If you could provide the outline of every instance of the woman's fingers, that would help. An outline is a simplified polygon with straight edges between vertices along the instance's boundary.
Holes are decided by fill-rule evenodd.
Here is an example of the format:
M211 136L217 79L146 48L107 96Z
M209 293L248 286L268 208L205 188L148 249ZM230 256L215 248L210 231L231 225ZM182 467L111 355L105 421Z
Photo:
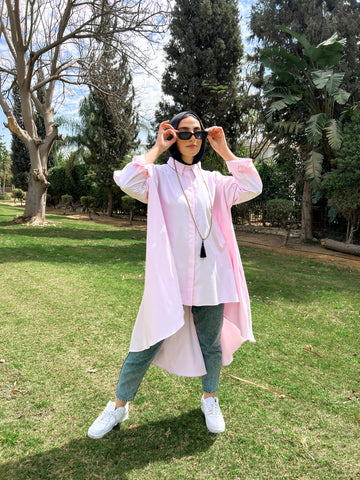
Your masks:
M166 141L168 146L176 141L176 131L169 122L168 120L160 123L158 135L159 135L159 140L162 141Z
M214 126L207 129L206 130L212 138L217 139L218 139L224 136L224 133L222 127L216 126Z

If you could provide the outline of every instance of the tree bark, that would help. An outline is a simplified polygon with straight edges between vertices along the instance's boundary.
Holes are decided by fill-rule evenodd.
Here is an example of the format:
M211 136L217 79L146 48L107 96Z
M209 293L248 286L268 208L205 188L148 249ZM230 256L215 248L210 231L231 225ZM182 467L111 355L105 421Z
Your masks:
M29 148L31 164L25 210L22 218L25 223L39 224L44 223L46 210L46 200L47 190L50 184L47 179L47 170L48 152L44 150L43 145L37 144L34 142L30 142Z
M313 240L312 219L312 191L310 183L308 180L305 180L304 183L302 201L302 211L301 228L301 232L300 236L301 240Z
M108 191L108 203L107 214L110 218L112 216L113 212L113 192L111 186Z
M322 238L321 243L325 248L349 254L354 255L360 256L360 245L351 244L337 241L330 239L323 239Z

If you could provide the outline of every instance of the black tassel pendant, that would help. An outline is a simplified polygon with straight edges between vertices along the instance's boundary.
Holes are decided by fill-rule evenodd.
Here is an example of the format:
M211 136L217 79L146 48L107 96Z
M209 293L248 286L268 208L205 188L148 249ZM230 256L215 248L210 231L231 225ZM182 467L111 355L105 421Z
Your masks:
M202 244L200 254L200 258L205 258L207 257L205 248L203 239L202 242Z

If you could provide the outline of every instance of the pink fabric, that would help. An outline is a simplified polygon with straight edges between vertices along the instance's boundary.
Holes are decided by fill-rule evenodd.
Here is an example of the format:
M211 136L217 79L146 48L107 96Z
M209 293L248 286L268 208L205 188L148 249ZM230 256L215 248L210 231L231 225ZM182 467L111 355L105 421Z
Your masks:
M127 193L144 202L148 202L148 217L146 267L144 294L133 332L130 347L130 351L141 351L163 339L164 342L153 363L174 374L188 376L200 376L206 372L193 321L190 307L184 307L171 237L168 230L169 222L166 217L167 208L164 204L163 191L160 185L165 172L174 178L173 166L167 165L145 166L142 158L138 157L123 170L114 173L115 182ZM255 341L252 331L250 305L246 284L231 218L231 205L254 197L261 192L261 181L251 159L238 159L227 163L234 177L223 176L217 172L202 171L205 180L214 193L214 221L226 244L233 275L232 282L236 290L236 302L216 302L225 303L224 314L224 322L221 339L223 352L223 366L232 362L234 352L246 340ZM199 164L190 167L201 168Z

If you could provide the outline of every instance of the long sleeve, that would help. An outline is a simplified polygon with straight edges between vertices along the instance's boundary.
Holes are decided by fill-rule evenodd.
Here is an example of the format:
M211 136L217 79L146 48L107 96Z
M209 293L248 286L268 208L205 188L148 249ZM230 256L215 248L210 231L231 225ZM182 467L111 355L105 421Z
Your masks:
M248 201L257 196L262 192L262 182L258 173L251 159L247 158L238 158L238 159L227 162L227 166L232 176L221 176L228 205L230 206L240 203Z
M148 178L151 176L154 164L145 165L144 156L138 156L134 157L133 161L126 165L124 169L115 171L113 177L115 182L125 193L138 200L144 203L148 203Z

